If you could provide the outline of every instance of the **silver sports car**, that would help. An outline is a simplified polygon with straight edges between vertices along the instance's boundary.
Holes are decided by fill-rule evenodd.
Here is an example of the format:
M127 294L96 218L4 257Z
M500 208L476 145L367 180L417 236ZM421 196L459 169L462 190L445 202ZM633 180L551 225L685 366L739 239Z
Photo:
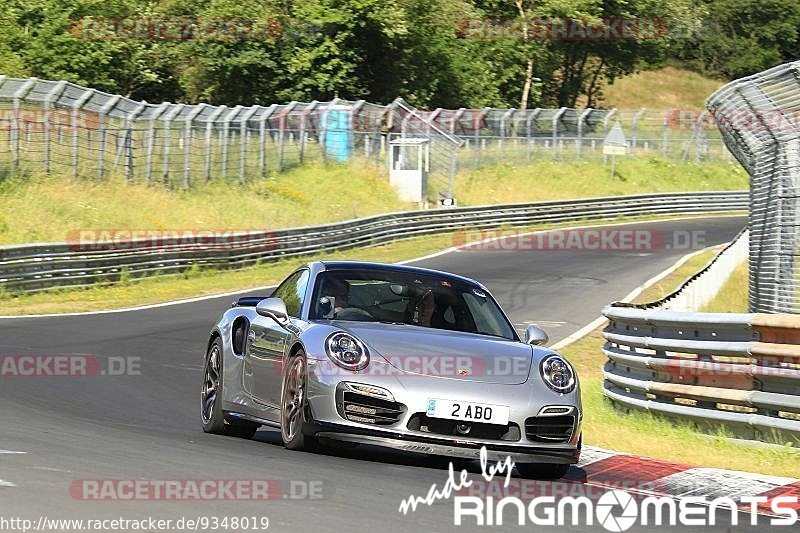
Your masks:
M329 440L385 446L400 450L475 459L484 446L490 461L512 456L522 477L559 478L580 458L582 413L578 379L571 365L555 351L540 346L548 341L545 332L532 325L526 330L524 343L487 289L475 281L452 274L412 267L362 262L314 262L295 271L268 297L245 297L232 304L212 329L204 364L201 410L204 431L250 438L261 425L279 428L286 448L305 451Z

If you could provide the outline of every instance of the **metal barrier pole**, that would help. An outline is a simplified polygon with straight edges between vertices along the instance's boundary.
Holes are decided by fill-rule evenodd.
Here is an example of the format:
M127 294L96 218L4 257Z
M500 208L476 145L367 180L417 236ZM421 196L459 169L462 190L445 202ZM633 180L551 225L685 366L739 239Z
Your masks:
M204 154L205 158L204 165L204 176L207 183L211 178L211 165L212 143L212 135L215 122L220 115L228 109L224 104L215 110L209 117L206 123L206 127L204 148L205 152Z
M532 123L542 111L542 108L536 108L530 112L526 120L526 133L527 141L526 152L527 160L531 161L532 152L531 135L531 125Z
M305 142L307 123L307 117L310 112L313 111L318 104L318 100L314 100L302 111L301 115L300 130L299 135L300 139L300 146L299 159L301 164L304 160L305 150Z
M146 182L150 185L152 177L152 169L153 155L155 143L155 122L163 112L167 110L171 104L166 102L159 105L154 112L149 118L148 133L148 139L146 155L145 172Z
M246 111L240 119L240 159L239 172L240 184L244 184L246 172L245 164L247 148L247 125L250 118L261 108L258 106L252 106L251 110Z
M297 106L298 102L296 101L292 101L284 108L279 120L279 137L278 160L278 172L282 171L284 168L284 156L285 132L289 113Z
M106 119L113 108L114 108L121 98L119 95L115 95L108 100L99 110L99 130L100 138L98 156L98 175L100 180L104 179L105 161L105 153L107 141Z
M516 109L510 108L501 116L500 125L499 153L499 155L501 162L505 156L505 146L504 148L506 133L506 127L507 119L513 116Z
M201 103L185 118L184 145L184 157L183 180L182 186L184 190L188 190L190 187L190 171L191 159L190 160L193 138L193 123L197 116L201 114L208 105L209 104Z
M582 155L583 133L583 126L586 119L592 113L593 109L591 108L586 108L579 116L577 126L577 132L576 155L579 160Z
M79 152L79 134L78 115L81 109L90 98L95 94L95 90L89 89L79 98L73 103L71 110L71 120L73 132L73 153L72 157L73 177L78 178Z
M45 97L43 104L45 112L43 120L44 122L44 172L49 175L51 167L51 150L50 141L51 119L54 100L66 89L66 81L60 81L49 91Z
M171 143L172 129L172 121L178 116L185 106L185 104L175 104L168 114L163 119L165 135L163 137L162 171L162 180L165 185L169 185L169 160Z
M266 174L266 124L269 119L277 108L277 104L272 104L262 115L259 119L259 135L260 139L259 146L259 173L263 178Z
M230 123L235 116L239 113L242 108L242 105L237 105L224 116L222 120L223 124L223 128L221 132L221 145L222 150L221 175L223 179L227 178L228 147L229 139L229 133Z
M144 100L137 108L127 115L126 120L125 155L125 167L126 181L131 182L133 178L133 167L134 163L133 158L133 150L132 125L134 120L147 109L148 105Z
M552 121L552 155L553 159L558 159L558 148L557 144L558 138L558 123L562 115L566 112L567 108L562 106L553 116Z
M14 170L18 170L20 157L20 143L19 139L20 119L20 99L24 98L27 94L35 85L38 80L35 78L30 78L13 94L12 99L13 113L12 144L12 165Z
M635 113L633 118L632 129L631 150L635 150L637 146L638 126L639 121L641 116L645 113L646 109L642 108Z

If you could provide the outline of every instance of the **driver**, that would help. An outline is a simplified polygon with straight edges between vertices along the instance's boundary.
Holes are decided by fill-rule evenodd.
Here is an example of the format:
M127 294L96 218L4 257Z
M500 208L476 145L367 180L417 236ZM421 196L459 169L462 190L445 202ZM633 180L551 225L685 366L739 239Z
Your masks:
M406 322L422 326L430 327L432 318L435 310L435 299L432 289L426 289L423 293L415 298L410 299L407 305L405 316Z
M344 309L349 307L348 299L349 295L349 285L343 280L337 277L330 277L326 285L326 295L334 299L334 313L338 313Z

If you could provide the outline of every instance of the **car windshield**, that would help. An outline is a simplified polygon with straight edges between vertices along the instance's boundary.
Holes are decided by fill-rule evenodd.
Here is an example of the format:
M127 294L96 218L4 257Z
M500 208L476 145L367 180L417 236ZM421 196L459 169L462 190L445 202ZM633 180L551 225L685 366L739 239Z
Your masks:
M496 336L511 340L517 340L516 334L499 307L489 294L476 286L440 277L399 271L359 270L334 270L321 273L316 279L310 315L310 319L385 322Z

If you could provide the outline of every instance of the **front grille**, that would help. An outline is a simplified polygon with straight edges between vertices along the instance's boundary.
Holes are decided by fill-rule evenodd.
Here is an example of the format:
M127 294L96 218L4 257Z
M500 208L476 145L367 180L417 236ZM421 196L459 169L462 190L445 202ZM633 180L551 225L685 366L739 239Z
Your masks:
M459 421L427 417L424 413L416 413L411 416L407 426L409 430L464 439L484 439L510 441L519 441L521 434L519 426L513 422L506 425L500 425L472 422L468 433L459 433L456 428Z
M530 441L543 442L564 443L569 441L572 436L575 423L575 419L574 415L564 415L562 416L540 416L528 418L525 423L525 428L526 436Z
M340 416L350 421L367 424L382 425L391 425L400 421L405 411L405 406L399 403L380 399L347 391L339 391L337 406Z

